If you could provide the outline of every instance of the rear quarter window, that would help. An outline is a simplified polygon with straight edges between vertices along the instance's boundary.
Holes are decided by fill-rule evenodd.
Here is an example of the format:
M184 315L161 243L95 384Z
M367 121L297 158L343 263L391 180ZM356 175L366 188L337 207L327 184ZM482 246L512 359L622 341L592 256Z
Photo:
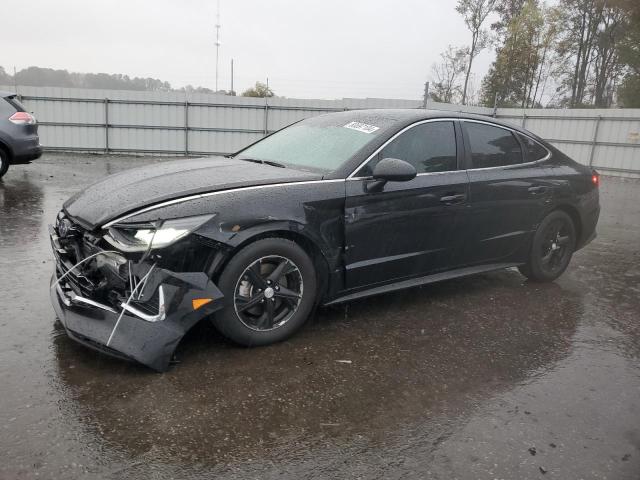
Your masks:
M26 111L26 110L23 104L18 100L17 96L11 96L7 97L4 97L4 100L12 107L17 111Z
M527 136L522 134L518 134L523 144L524 148L525 162L532 162L540 160L544 158L549 154L548 150L539 143L533 139Z

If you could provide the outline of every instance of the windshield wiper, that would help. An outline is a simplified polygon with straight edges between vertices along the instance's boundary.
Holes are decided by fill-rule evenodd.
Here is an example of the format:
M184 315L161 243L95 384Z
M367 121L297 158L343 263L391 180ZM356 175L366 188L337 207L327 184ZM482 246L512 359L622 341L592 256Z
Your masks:
M284 164L277 162L269 160L264 160L248 158L239 158L239 160L247 161L249 162L263 164L281 168L287 168Z

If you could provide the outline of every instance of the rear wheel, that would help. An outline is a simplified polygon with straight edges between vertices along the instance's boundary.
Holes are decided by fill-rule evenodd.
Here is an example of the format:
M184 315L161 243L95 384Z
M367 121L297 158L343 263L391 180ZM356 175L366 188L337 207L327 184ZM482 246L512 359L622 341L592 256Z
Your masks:
M2 178L7 171L9 167L9 159L7 154L0 146L0 178Z
M227 306L215 315L213 321L217 329L228 338L242 345L249 346L267 345L286 339L302 326L312 311L316 296L316 275L312 260L300 246L289 240L278 238L269 238L253 242L236 254L222 272L218 284L225 296Z
M531 280L543 282L550 282L559 277L566 269L571 259L576 243L575 227L571 218L568 214L562 211L555 211L546 216L539 226L534 236L528 263L518 268L520 272Z

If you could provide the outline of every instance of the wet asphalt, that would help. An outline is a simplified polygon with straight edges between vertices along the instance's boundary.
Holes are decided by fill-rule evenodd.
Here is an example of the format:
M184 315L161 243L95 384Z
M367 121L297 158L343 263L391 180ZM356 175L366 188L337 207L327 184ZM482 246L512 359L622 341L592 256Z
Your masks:
M178 347L178 363L165 375L101 356L70 341L56 320L48 299L48 281L54 267L46 229L65 199L83 187L113 172L162 159L48 154L32 165L12 167L0 184L0 479L44 478L63 479L247 478L640 479L640 181L603 177L601 191L602 212L596 241L575 255L567 272L553 284L529 284L514 270L478 275L320 310L299 334L282 344L249 350L230 345L207 324L198 325Z

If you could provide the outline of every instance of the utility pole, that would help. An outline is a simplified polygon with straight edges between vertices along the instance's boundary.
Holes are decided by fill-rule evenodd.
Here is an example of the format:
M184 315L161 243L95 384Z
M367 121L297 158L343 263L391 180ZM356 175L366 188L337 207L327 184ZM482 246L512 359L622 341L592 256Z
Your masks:
M219 61L219 49L221 44L220 39L220 30L221 26L220 21L220 0L217 0L217 16L215 28L216 28L216 43L215 41L216 49L216 60L215 83L215 92L218 93L218 81L219 75L218 71Z
M231 95L235 95L234 86L234 60L232 57L231 62Z

